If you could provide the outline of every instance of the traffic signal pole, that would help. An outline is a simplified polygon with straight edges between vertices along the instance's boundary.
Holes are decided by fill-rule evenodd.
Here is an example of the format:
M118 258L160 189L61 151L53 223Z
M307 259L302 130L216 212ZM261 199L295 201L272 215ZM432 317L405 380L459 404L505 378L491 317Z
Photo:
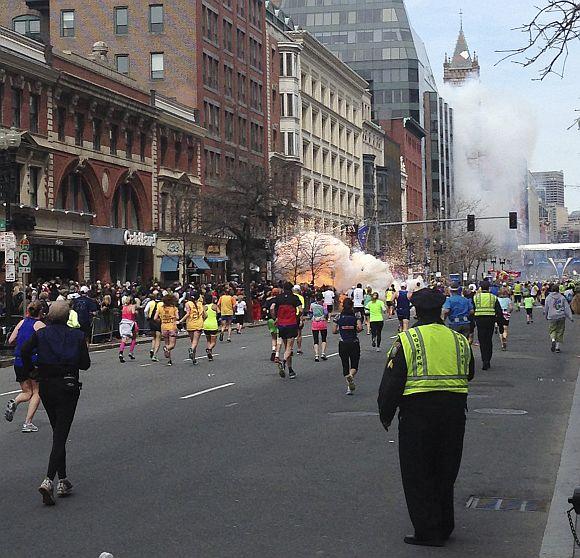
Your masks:
M381 227L396 226L407 225L420 224L441 223L466 222L466 217L462 218L449 218L435 219L412 221L403 221L397 222L379 223L378 226ZM508 220L511 218L508 216L485 216L481 217L476 217L476 220Z

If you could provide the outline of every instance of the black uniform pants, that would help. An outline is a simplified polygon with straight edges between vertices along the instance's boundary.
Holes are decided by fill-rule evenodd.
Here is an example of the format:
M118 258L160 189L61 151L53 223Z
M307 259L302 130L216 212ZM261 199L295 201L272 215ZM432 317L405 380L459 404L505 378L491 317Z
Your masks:
M377 347L380 347L381 342L382 338L382 333L384 322L382 321L371 321L370 324L371 335L373 341L376 341Z
M426 540L446 540L454 530L454 485L459 471L462 455L465 426L465 414L466 396L445 392L431 393L404 397L400 406L399 423L399 449L402 478L405 496L416 538Z
M496 320L495 316L482 316L480 317L476 317L477 330L478 334L478 339L480 346L481 357L484 364L488 364L491 362L493 351L493 340L495 324Z
M80 393L80 389L67 390L64 386L64 382L60 379L50 379L40 381L39 393L53 430L53 440L47 473L47 477L53 481L57 472L59 480L67 477L66 468L66 443L74 417Z

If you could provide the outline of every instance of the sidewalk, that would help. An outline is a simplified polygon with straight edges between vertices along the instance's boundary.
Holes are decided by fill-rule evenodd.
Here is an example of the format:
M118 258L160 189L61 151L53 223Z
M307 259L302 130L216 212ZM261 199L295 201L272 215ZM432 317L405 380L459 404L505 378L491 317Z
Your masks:
M89 347L89 352L94 352L118 348L120 344L120 341L114 340L115 341L96 344L91 344ZM0 356L0 368L12 367L14 360L12 356ZM267 325L266 321L261 320L253 323L244 324L244 328L252 328L261 327ZM152 339L150 336L139 336L137 340L138 345L150 343ZM178 338L187 338L188 334L183 330L178 333Z
M566 435L562 451L560 464L543 539L539 558L573 558L580 555L580 548L575 547L566 512L571 506L567 500L572 496L575 488L580 487L580 372L576 383L574 397L569 417ZM572 517L578 531L578 518L573 511Z

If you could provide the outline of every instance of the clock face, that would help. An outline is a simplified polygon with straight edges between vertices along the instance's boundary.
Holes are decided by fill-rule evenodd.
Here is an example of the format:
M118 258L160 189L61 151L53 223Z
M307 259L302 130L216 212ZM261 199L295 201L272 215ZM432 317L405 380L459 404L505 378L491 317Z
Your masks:
M469 57L469 53L468 51L464 51L460 53L460 56L467 60Z

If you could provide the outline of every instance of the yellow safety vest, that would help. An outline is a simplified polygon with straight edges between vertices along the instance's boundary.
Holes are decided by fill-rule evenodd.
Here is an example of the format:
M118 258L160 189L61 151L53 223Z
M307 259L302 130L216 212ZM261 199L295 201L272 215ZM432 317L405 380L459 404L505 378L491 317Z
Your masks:
M468 394L468 379L471 354L469 343L464 336L440 324L430 324L413 328L398 335L404 352L407 366L407 380L403 395L407 396L422 393L437 391L445 391L464 394Z
M486 316L495 316L495 308L497 297L489 292L483 292L475 294L473 301L475 308L475 317Z

